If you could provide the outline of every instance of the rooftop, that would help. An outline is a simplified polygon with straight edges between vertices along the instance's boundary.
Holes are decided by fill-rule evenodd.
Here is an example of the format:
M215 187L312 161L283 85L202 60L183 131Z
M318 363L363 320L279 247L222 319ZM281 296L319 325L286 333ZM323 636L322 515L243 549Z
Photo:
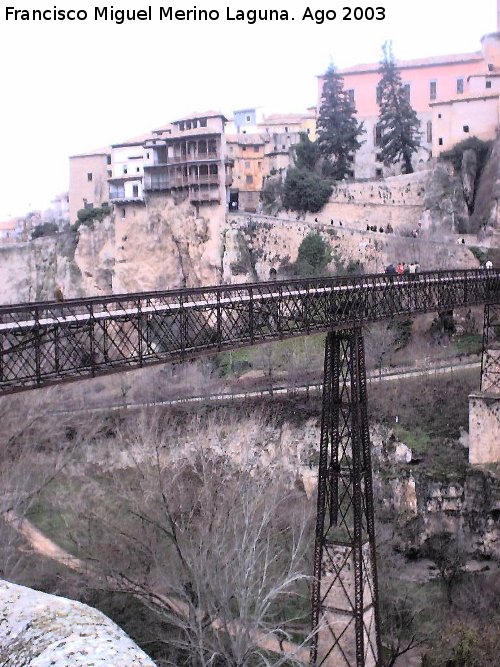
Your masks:
M171 122L172 124L176 124L187 121L192 120L206 118L221 117L225 122L227 119L220 111L216 111L210 110L211 111L199 112L193 112L179 119Z
M70 158L76 158L87 157L98 156L109 155L111 152L111 146L106 147L97 149L78 154L71 155Z
M152 138L151 132L147 132L149 133L144 134L113 144L112 143L112 148L117 148L121 147L141 145L145 143L147 140Z
M396 68L403 69L408 69L428 67L459 63L474 62L479 62L483 60L482 52L478 51L477 52L457 54L453 54L438 56L433 56L424 58L408 60L395 60ZM379 70L381 65L379 62L373 63L358 64L350 67L338 69L340 75L375 72ZM323 78L325 74L321 74L318 78Z
M429 106L433 107L443 105L468 102L470 101L492 99L500 97L500 92L491 92L489 93L481 93L466 95L462 95L447 99L448 100L441 100L433 102L429 102Z

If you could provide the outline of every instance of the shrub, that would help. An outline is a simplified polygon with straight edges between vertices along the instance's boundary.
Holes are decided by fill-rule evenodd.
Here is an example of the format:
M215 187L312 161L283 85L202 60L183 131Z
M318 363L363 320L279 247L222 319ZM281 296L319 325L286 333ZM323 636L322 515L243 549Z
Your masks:
M95 220L102 221L104 217L110 214L110 208L107 203L103 203L101 207L93 208L86 208L78 210L77 215L77 221L73 224L71 228L73 231L77 231L82 224L92 229L93 229Z
M329 182L321 178L312 172L302 169L293 168L288 170L287 176L284 184L283 203L286 208L301 212L317 212L327 203L332 191L332 187Z
M41 237L53 235L58 233L59 229L57 223L53 222L47 222L41 224L34 228L31 234L31 239L33 240Z
M327 242L317 233L310 232L303 240L299 247L297 260L293 266L294 275L308 276L322 273L330 262L332 258L332 254L331 249Z

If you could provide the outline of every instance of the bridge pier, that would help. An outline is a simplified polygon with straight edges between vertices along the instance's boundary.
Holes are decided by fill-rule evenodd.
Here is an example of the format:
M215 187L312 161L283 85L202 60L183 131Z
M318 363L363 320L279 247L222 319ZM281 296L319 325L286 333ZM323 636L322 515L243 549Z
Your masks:
M469 463L474 464L481 464L496 463L500 461L500 304L486 304L484 311L483 338L481 368L481 379L480 392L474 393L469 396Z
M317 515L312 598L312 627L315 634L311 651L311 665L329 667L374 667L379 664L380 647L377 576L376 563L371 462L367 409L366 376L363 339L360 327L328 333L325 346L324 379L318 483Z

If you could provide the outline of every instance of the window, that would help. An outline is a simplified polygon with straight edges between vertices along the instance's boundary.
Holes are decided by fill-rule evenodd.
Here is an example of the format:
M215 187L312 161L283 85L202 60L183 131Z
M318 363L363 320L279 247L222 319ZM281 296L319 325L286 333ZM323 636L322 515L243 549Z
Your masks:
M107 164L110 165L111 163L111 156L109 155L107 155Z
M247 161L245 163L245 168L248 169L250 168L250 163L251 162Z
M285 126L285 133L288 133L288 128L289 127Z
M427 143L431 143L432 141L432 121L428 121L427 124Z
M261 168L262 164L262 162L260 161L258 161L258 168Z
M251 121L251 117L250 115L246 115L246 122L250 122Z
M246 184L252 184L253 182L253 175L246 175Z
M377 154L376 152L376 161L381 162L382 162L382 155L379 151Z
M126 209L124 208L121 209L122 214L122 218L125 218L126 216Z
M136 167L136 172L140 172L140 167Z
M150 155L148 151L146 154L146 158L149 159L150 157Z
M311 134L310 133L310 128L307 128L307 135Z
M179 125L179 129L180 131L184 131L184 122L180 122Z
M207 119L200 119L199 122L200 127L207 127Z
M376 168L376 177L378 178L383 176L383 169L381 168Z
M127 174L128 173L128 169L126 165L123 165L123 174Z
M377 123L374 128L374 142L375 146L379 146L381 142L382 136L382 128Z
M435 80L430 82L430 91L429 89L430 95L430 100L436 100L437 96L437 80L436 82Z
M113 177L112 176L112 170L107 170L108 179L109 178Z
M348 98L350 103L354 104L355 100L355 93L354 89L348 89L347 92Z
M443 138L439 138L438 141L438 143L441 147L443 144Z
M282 144L282 149L285 150L286 149L286 145L284 144Z
M241 149L242 147L242 151L246 151L246 146L242 146Z
M87 173L87 178L88 182L90 182L93 180L93 176L92 173Z
M138 199L139 195L138 185L133 185L133 197Z
M442 118L442 114L440 112L438 115L438 119L441 119Z
M463 94L464 92L464 78L460 77L461 78L457 78L456 86L456 90L457 94Z
M464 125L463 128L464 133L469 133L470 129L468 125Z
M486 85L486 89L491 89L492 87L492 81L490 80L486 80L485 85Z

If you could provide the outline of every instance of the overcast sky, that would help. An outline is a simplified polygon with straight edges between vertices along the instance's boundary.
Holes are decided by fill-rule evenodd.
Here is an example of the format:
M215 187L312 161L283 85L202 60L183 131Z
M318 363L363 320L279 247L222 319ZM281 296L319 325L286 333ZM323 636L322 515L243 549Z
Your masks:
M114 5L85 0L2 0L0 12L1 141L0 174L0 220L48 205L52 197L68 188L68 156L108 145L145 132L193 111L220 109L227 115L237 108L259 106L270 112L300 111L316 103L317 75L324 71L330 60L340 67L379 60L381 43L392 38L395 56L403 59L479 50L481 35L496 30L496 0L476 0L472 3L460 3L456 0L375 0L370 4L363 0L332 0L309 5L299 0L289 3L272 0L242 3L209 0L171 5L175 9L202 9L219 10L219 21L160 21L160 8L170 6L151 0L152 20L117 24L111 21L94 21L94 7L141 9L149 7L145 3L115 0ZM28 9L81 9L89 12L86 22L6 20L6 6ZM251 6L256 9L288 9L290 21L250 23L226 19L227 6L232 17ZM344 6L384 7L385 20L342 21ZM337 19L319 24L302 18L308 7L313 11L331 9L337 10Z

